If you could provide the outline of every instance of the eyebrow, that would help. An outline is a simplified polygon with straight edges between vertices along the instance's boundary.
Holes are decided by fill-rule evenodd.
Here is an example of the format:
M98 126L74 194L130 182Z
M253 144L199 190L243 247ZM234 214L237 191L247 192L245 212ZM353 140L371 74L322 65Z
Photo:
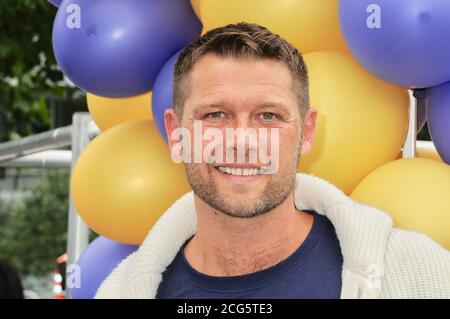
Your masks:
M228 109L228 108L225 103L220 102L216 103L212 102L214 103L206 103L197 105L194 110L194 115L198 115L201 111L201 110L208 109L221 108ZM281 109L285 111L285 112L289 114L291 113L286 105L282 104L283 103L271 102L264 102L256 106L259 109Z
M282 103L272 102L265 102L258 105L258 108L270 108L268 109L279 108L286 109L288 112L288 109L286 105Z
M193 111L193 116L196 117L206 109L221 108L226 108L224 104L222 103L206 103L202 104L196 105Z

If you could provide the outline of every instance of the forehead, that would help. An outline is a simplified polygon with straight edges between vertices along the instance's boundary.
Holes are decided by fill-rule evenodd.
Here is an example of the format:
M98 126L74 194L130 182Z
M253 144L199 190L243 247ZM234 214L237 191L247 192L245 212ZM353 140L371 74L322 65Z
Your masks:
M250 106L264 103L285 104L283 105L297 104L297 95L295 94L293 78L289 69L284 63L271 59L256 59L244 57L240 58L219 56L212 54L207 54L199 59L193 67L188 76L189 83L185 102L185 108L192 104L196 105L212 103L243 106L242 105Z

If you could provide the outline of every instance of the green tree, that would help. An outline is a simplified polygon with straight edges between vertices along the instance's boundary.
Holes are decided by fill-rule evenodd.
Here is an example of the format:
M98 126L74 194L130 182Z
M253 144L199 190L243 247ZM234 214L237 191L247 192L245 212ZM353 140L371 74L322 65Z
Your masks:
M11 207L10 203L6 202L7 201L0 200L0 229L6 222L9 216L10 210L11 212Z
M425 123L424 127L418 132L417 139L420 140L431 141L430 133L429 132L427 123Z
M76 96L80 96L80 90L70 86L57 66L52 49L51 35L54 17L57 9L45 0L0 0L0 142L42 131L48 129L50 120L48 103L70 103Z
M45 172L39 185L33 189L11 213L2 226L0 223L0 258L6 259L18 270L21 275L46 275L54 269L55 259L66 251L67 225L68 199L68 187L69 175L67 171L57 170Z

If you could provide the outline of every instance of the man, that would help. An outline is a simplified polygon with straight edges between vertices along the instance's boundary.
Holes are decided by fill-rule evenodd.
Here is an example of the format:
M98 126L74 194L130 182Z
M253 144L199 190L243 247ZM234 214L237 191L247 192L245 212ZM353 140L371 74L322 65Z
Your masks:
M424 235L393 229L391 219L386 213L353 201L328 182L306 174L295 174L299 158L310 150L315 130L316 111L309 107L307 70L300 53L283 39L258 25L241 23L209 31L186 48L177 61L174 74L174 106L165 113L166 129L172 149L182 143L179 153L184 158L187 177L193 190L173 204L152 229L140 249L120 264L99 288L96 298L403 298L450 297L450 253ZM259 138L261 129L268 129L270 138L268 162L250 161L250 157L261 145L246 139L228 145L225 138L215 140L214 150L201 161L193 161L188 148L206 146L206 141L190 143L192 136L199 133L194 126L200 122L202 133L209 129L226 135L228 129L255 129ZM235 161L239 148L245 148L244 161ZM234 161L219 160L222 151ZM190 134L178 134L181 127Z

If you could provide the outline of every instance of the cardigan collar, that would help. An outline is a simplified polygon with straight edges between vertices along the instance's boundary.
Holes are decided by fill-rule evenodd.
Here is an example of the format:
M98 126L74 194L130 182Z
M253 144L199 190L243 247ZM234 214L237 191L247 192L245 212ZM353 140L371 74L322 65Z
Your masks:
M294 197L296 207L301 210L309 209L326 216L334 225L341 248L344 260L344 272L349 270L364 279L369 279L372 274L374 265L382 271L385 247L389 233L392 227L392 220L387 214L372 207L360 204L351 199L333 185L315 176L299 173L296 178ZM191 191L179 199L165 212L153 227L140 247L125 266L124 273L120 283L121 295L127 298L154 298L162 278L162 274L174 259L180 248L196 231L196 213L193 195ZM343 291L347 289L343 281Z

